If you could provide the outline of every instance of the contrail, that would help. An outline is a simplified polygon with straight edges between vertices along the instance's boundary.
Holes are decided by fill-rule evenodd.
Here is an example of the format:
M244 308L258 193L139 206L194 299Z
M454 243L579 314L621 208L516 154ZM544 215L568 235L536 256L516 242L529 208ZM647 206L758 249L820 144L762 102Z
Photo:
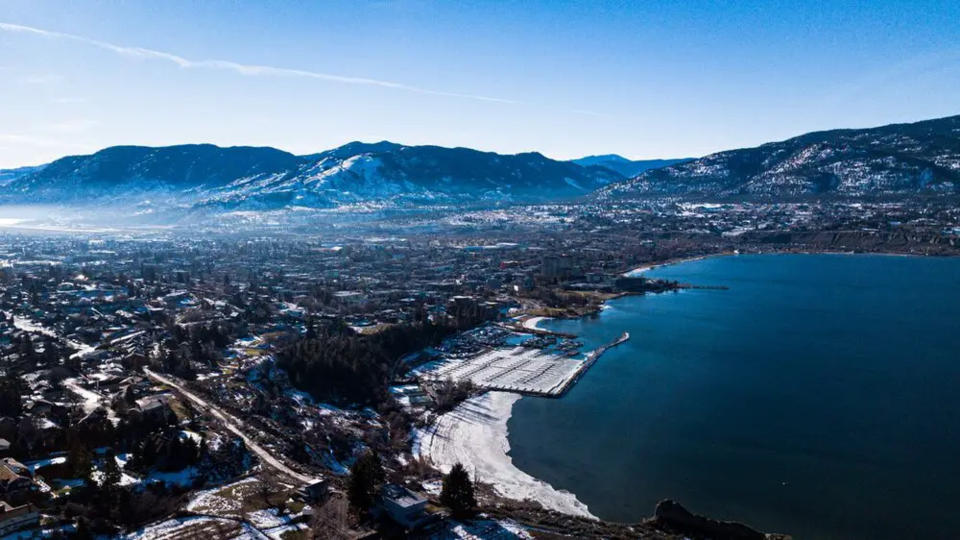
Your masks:
M344 84L374 86L415 93L513 105L524 105L520 101L477 95L434 90L388 81L368 78L344 76L304 70L258 65L251 65L221 60L193 60L165 52L142 48L122 46L81 36L8 23L0 23L0 30L8 32L34 35L50 38L74 41L110 51L126 57L140 59L162 60L173 63L182 68L195 69L209 69L230 71L246 76L270 76L306 78Z

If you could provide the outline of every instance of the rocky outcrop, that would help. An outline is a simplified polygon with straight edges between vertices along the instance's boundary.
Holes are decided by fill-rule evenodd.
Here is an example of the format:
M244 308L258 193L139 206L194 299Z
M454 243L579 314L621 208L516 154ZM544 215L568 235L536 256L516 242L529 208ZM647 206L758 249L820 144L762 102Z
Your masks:
M657 505L655 513L655 520L657 524L675 531L696 536L704 536L717 540L767 540L767 535L740 523L714 520L693 514L677 502L670 500L664 500Z

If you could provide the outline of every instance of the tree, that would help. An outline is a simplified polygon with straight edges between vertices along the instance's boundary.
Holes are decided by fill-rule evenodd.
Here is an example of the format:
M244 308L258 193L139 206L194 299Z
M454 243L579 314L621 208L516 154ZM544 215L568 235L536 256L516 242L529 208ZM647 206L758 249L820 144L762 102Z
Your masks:
M31 339L29 335L25 333L22 338L20 343L19 352L21 357L28 362L31 366L35 364L36 358L35 350Z
M19 417L22 413L22 396L27 393L24 383L18 377L8 374L0 379L0 416Z
M66 460L66 465L75 478L81 478L85 479L89 477L92 469L92 456L89 450L80 442L74 441L69 450Z
M461 463L457 462L443 479L440 499L443 504L451 509L453 516L458 519L467 518L471 516L476 505L473 484L465 468Z
M311 518L311 528L315 538L319 540L337 540L350 538L349 532L348 511L346 501L339 497L333 497L320 506Z
M101 486L105 493L112 493L113 489L119 486L122 476L114 455L113 451L108 451L105 456L102 474L102 481Z
M368 511L372 506L377 492L384 481L385 475L379 455L375 450L369 450L358 458L351 469L351 475L348 487L348 498L351 506L361 513Z
M59 349L54 343L50 342L45 345L42 359L44 366L49 368L55 366L59 363L60 355Z

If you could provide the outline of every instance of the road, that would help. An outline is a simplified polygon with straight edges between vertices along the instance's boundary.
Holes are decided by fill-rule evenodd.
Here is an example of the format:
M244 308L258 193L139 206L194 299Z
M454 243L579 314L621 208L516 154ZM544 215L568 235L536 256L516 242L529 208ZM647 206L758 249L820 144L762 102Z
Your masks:
M148 369L144 369L147 376L165 385L172 387L203 410L222 421L228 430L240 437L245 443L248 449L258 456L262 463L270 466L282 474L305 484L311 484L319 479L304 475L293 470L277 459L267 450L262 447L244 432L245 429L250 429L237 419L219 409L202 398L188 391L180 384L174 380L156 373Z

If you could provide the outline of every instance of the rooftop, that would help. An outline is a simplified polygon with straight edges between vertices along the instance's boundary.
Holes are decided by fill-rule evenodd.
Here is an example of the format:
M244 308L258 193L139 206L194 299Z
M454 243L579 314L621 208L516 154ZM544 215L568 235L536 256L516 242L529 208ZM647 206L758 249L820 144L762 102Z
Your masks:
M381 490L381 495L386 499L403 508L410 508L426 502L425 498L417 494L402 486L394 484L386 484Z

